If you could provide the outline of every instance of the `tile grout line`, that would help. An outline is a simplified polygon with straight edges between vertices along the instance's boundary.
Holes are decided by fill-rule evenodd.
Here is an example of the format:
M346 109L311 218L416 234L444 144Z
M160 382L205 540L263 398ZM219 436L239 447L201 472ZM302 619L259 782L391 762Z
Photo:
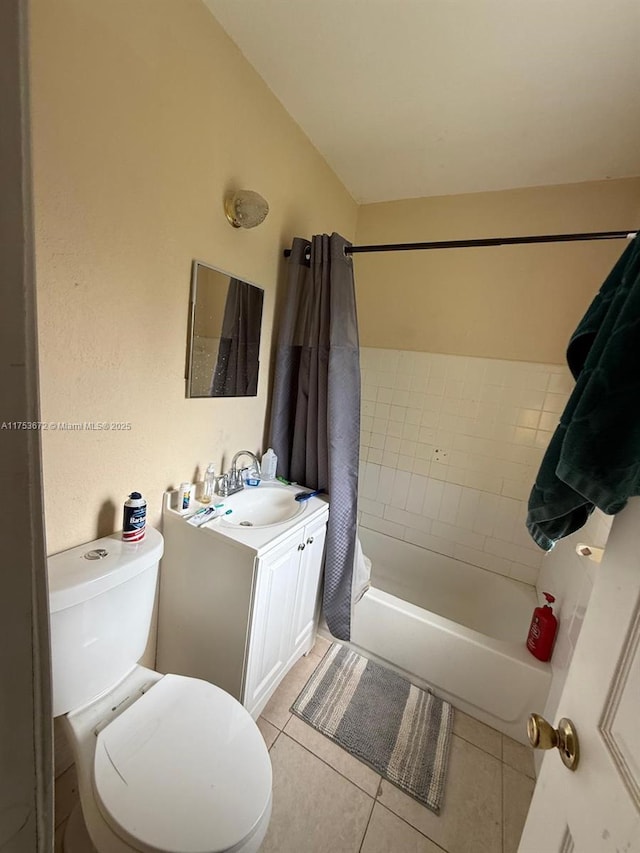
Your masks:
M337 774L355 787L375 802L377 796L372 796L368 791L363 788L356 782L355 782L324 759L318 755L287 732L283 730L281 733L295 744L299 746L328 767ZM367 767L369 766L360 761L363 766ZM377 774L381 780L382 782L382 778ZM378 783L378 788L380 784Z
M503 763L502 758L498 756L481 746L475 742L460 734L452 730L451 735L459 738L460 739L482 751L487 755L502 763Z
M512 765L507 762L503 761L503 766L508 768L514 772L534 783L534 786L537 782L537 777L529 774Z
M499 761L505 766L536 783L537 777L526 772L515 766L504 759L504 750L503 746L506 735L500 733L501 737L500 742L500 754L499 756L461 734L452 730L451 734L456 737L479 749L491 757Z
M375 808L376 802L375 798L372 798L372 803L370 812L359 847L358 848L358 853L362 853L362 848L364 844L372 817L374 808Z
M268 748L268 752L270 753L273 748L278 740L280 736L283 732L282 730L278 729L278 732L272 743Z
M284 729L289 722L292 715L289 711L288 713L288 717L285 723L282 727L261 714L260 716L267 722L272 726L279 731L284 731Z
M481 751L486 755L497 761L502 765L504 763L500 757L489 751L480 746L476 743L455 732L452 729L451 736L454 737L459 738L473 747Z
M367 830L371 819L376 802L391 814L413 830L436 846L445 853L449 852L428 836L383 803L380 799L382 792L382 785L384 781L393 784L378 774L379 780L375 796L372 795L358 784L338 770L303 744L298 741L290 734L282 729L282 734L291 740L327 766L348 782L349 782L369 797L373 802L371 813L367 825ZM366 828L359 850L360 853L366 834ZM365 767L369 767L362 762L358 762ZM422 808L427 808L422 803ZM354 755L355 760L359 761ZM343 750L349 754L346 750Z
M448 851L443 847L400 815L395 812L377 798L376 799L376 803L378 804L396 818L400 820L404 824L424 838L444 853L448 853Z

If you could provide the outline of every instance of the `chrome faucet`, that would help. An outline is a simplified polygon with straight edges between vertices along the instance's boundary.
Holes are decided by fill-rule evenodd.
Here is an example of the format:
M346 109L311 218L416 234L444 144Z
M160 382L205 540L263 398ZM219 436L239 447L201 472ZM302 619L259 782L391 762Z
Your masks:
M249 456L253 462L259 475L260 475L260 464L255 454L247 450L240 450L233 457L230 470L218 478L216 484L216 491L221 497L226 497L239 491L244 488L243 472L245 468L238 469L237 464L239 458L244 455Z

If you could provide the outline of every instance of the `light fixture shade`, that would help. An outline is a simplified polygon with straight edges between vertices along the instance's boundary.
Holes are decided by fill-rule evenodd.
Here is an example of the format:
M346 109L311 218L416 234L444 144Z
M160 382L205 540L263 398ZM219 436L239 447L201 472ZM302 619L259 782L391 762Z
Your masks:
M266 217L269 211L269 206L266 200L256 192L248 190L239 190L226 196L224 205L227 218L233 227L251 228L260 224Z

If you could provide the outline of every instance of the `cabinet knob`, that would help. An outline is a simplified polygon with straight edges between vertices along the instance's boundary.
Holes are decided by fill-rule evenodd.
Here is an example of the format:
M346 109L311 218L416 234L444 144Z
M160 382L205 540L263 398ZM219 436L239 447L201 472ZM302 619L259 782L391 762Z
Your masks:
M305 543L300 543L298 546L298 550L301 551L305 549Z
M314 540L313 537L309 537L306 544L310 545L312 544Z

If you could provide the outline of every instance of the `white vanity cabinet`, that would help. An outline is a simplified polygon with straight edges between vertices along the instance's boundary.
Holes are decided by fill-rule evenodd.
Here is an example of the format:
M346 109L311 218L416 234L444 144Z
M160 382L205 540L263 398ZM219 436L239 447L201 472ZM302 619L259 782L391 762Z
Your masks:
M195 528L170 507L170 493L166 493L163 520L165 551L160 570L157 667L162 672L172 672L210 680L238 698L253 716L257 717L291 666L314 645L319 615L319 591L324 555L328 504L319 498L310 498L302 514L289 522L262 529L226 528L219 518L202 528Z
M272 551L257 560L256 581L243 703L250 712L262 708L292 664L311 648L315 641L318 613L317 603L326 532L326 515L305 525L303 529L290 535Z

